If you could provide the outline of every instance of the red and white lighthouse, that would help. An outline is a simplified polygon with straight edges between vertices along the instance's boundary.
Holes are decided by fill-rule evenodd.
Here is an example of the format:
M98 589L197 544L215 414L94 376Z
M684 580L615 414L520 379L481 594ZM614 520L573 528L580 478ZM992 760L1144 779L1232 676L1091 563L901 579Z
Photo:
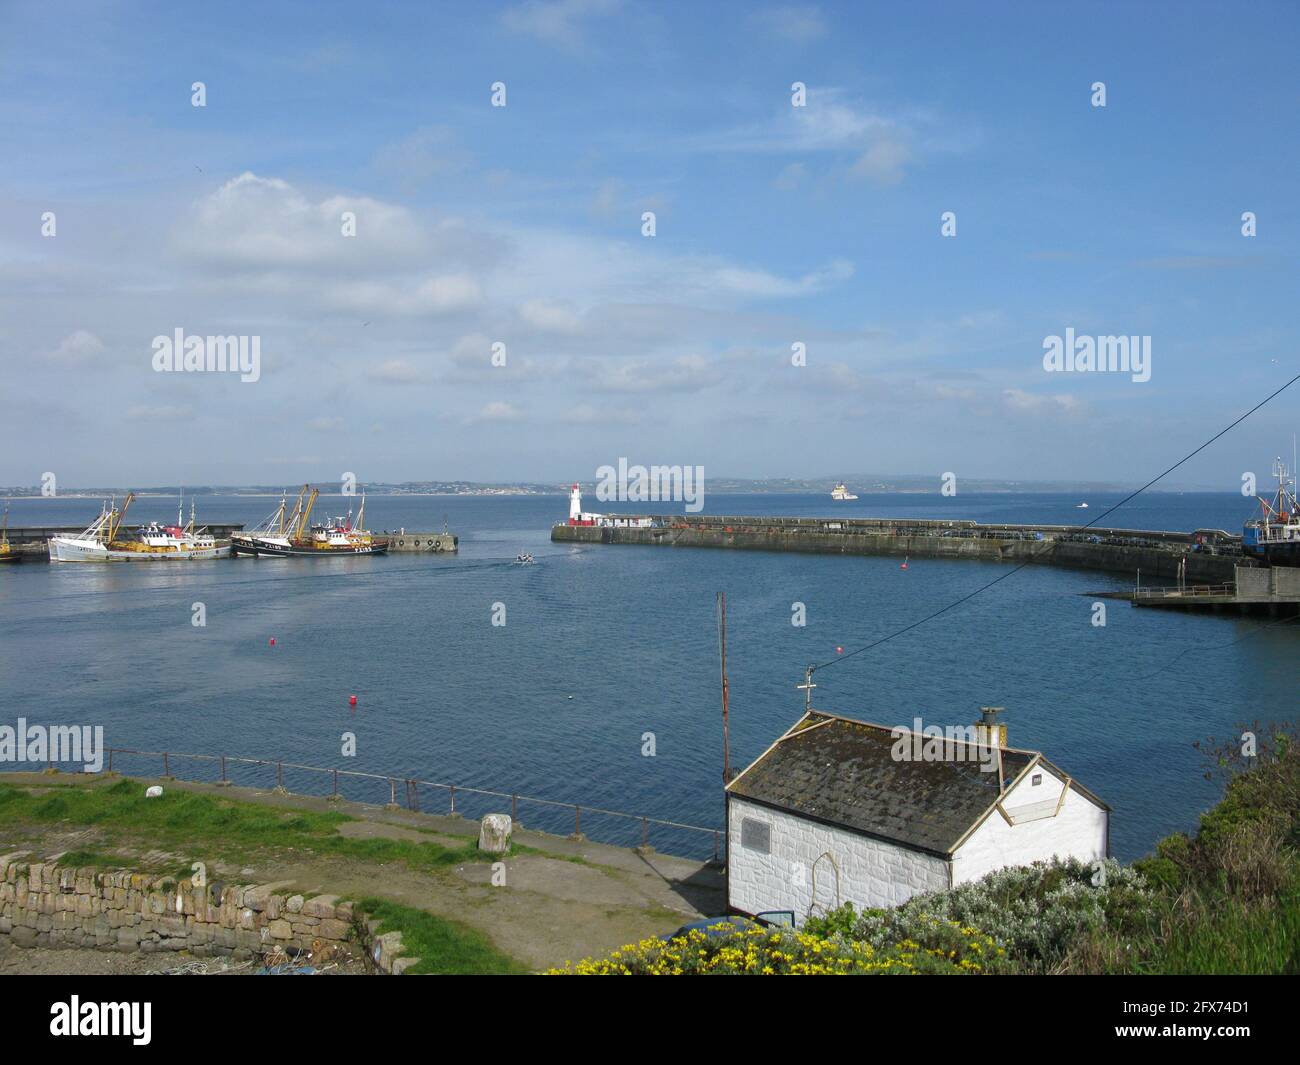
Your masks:
M570 512L568 524L572 526L592 526L596 524L595 520L596 515L583 513L580 487L576 483L571 485L570 494Z

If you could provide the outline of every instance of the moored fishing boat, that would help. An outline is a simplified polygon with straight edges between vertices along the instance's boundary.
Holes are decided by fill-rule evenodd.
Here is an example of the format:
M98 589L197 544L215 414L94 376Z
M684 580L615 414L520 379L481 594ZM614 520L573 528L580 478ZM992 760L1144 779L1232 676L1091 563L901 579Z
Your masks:
M223 558L231 555L231 547L195 526L193 503L189 522L182 527L183 505L178 509L177 524L169 526L153 522L129 535L122 534L122 523L135 494L129 492L120 511L114 503L103 508L99 517L83 532L74 536L52 536L47 543L51 562L190 561Z
M355 522L350 511L345 517L337 517L326 523L310 524L310 516L319 494L318 490L305 485L300 492L293 512L287 514L287 500L282 498L279 508L265 521L248 531L232 535L231 544L236 554L279 557L290 556L328 557L344 555L371 555L387 553L389 543L387 538L375 536L364 528L365 498L363 494Z
M12 547L7 538L8 507L4 512L3 523L0 527L0 563L20 561L22 556Z
M1243 552L1263 559L1270 564L1292 566L1300 565L1300 505L1297 501L1295 480L1280 457L1274 462L1273 473L1278 479L1278 486L1272 497L1259 496L1260 516L1246 522L1243 528L1242 545Z

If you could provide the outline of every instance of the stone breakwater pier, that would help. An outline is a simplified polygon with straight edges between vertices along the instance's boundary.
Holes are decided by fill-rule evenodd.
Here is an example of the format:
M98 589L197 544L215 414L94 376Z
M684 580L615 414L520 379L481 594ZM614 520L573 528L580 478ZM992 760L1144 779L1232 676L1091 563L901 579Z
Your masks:
M1191 533L1077 526L985 524L964 520L938 520L687 515L673 516L610 515L593 516L585 523L556 524L550 537L554 542L715 548L941 559L962 559L1009 563L1036 563L1126 574L1142 580L1234 581L1238 567L1252 567L1258 563L1241 555L1240 539L1222 530L1200 530Z

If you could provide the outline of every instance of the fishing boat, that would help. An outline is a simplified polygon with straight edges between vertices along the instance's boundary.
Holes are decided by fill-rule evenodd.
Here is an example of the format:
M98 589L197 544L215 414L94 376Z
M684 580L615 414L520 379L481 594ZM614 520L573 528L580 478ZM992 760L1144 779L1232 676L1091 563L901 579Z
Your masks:
M190 561L223 558L232 554L230 545L195 527L193 503L189 522L183 525L183 500L179 507L176 526L152 522L130 534L123 534L122 523L135 495L129 492L120 511L115 502L104 506L99 517L83 532L74 536L52 536L47 543L51 562Z
M524 565L532 564L536 561L531 553L520 553L515 560L515 564Z
M849 492L844 483L839 483L833 489L831 495L832 499L836 501L850 501L859 499L857 495Z
M235 554L280 557L292 556L331 557L345 555L373 555L386 553L389 546L388 538L375 536L364 528L365 498L363 494L355 522L351 513L324 523L312 524L310 518L320 491L304 484L292 512L287 511L287 498L282 498L278 510L253 529L232 535L231 542Z
M1300 506L1297 502L1295 478L1281 458L1276 458L1272 471L1279 484L1271 498L1259 496L1260 510L1259 516L1246 522L1243 527L1242 548L1244 553L1260 558L1271 564L1294 566L1300 564Z
M16 562L20 561L22 556L12 546L7 538L8 507L4 510L3 522L0 526L0 563Z

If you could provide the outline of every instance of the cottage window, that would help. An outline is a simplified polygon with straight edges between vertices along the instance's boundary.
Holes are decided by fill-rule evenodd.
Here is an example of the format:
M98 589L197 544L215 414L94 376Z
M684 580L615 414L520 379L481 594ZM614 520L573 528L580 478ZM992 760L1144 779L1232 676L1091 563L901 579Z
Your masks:
M741 844L743 848L770 855L770 847L771 827L769 823L747 817L742 819L741 826Z
M1042 774L1033 774L1031 782L1031 786L1039 786L1042 782Z

